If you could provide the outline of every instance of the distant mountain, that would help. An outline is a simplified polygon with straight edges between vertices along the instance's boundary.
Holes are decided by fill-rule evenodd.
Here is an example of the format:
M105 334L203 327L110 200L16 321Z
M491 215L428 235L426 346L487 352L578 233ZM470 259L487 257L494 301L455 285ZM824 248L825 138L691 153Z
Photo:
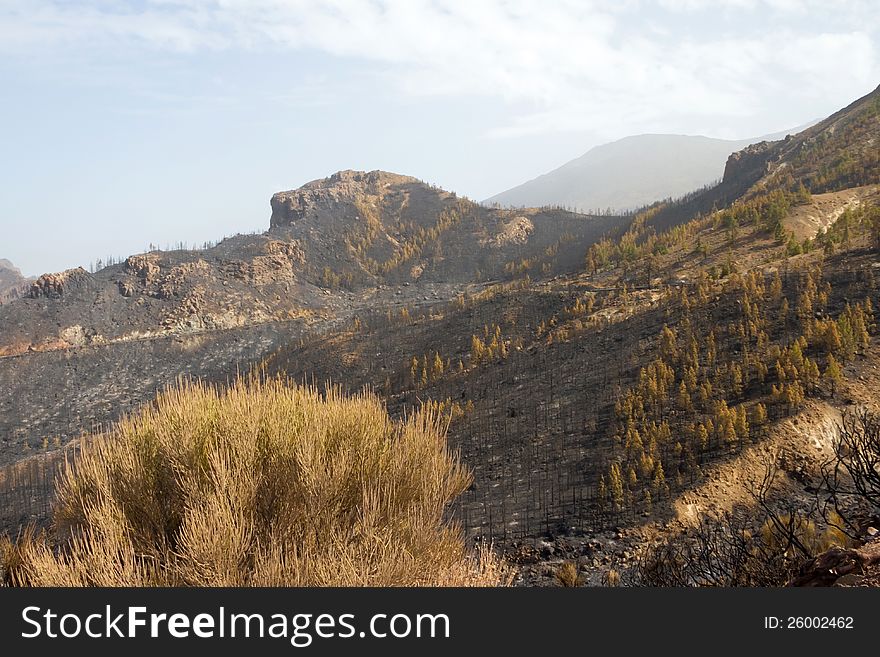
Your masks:
M24 277L19 269L13 265L13 263L6 259L0 259L0 303L7 301L20 295L30 280Z
M579 157L548 173L487 199L485 203L514 207L560 206L585 211L611 208L617 211L638 208L659 200L678 197L720 180L729 154L756 142L784 138L787 132L753 139L728 140L697 136L662 134L646 134L628 137L596 147Z

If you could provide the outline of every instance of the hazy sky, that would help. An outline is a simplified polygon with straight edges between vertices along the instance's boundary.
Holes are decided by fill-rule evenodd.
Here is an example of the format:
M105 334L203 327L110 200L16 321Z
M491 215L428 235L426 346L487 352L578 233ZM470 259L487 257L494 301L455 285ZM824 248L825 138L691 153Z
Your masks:
M142 250L148 243L197 242L268 227L270 194L343 169L383 169L413 175L479 200L553 168L601 143L639 132L667 132L743 138L785 129L828 114L880 84L880 29L876 2L768 0L553 1L451 0L124 0L0 0L0 253L30 274L76 266L107 255L121 256Z

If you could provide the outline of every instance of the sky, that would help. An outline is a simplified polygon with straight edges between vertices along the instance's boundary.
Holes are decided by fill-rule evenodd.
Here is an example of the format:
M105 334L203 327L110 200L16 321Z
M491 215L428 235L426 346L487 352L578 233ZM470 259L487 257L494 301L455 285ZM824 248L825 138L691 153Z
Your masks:
M602 2L575 0L0 0L0 258L9 258L29 276L144 251L148 244L196 243L268 228L270 195L344 169L381 169L411 175L479 201L545 172L602 143L641 133L701 134L720 138L747 138L790 128L826 116L880 84L880 28L874 0L625 0Z

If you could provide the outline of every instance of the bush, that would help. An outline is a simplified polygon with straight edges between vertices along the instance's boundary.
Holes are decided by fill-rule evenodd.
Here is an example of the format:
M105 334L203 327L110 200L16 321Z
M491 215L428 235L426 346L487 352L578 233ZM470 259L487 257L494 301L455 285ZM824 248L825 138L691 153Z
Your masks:
M238 381L225 393L199 383L185 383L160 395L155 405L117 424L110 432L85 441L76 459L65 467L58 480L53 543L44 538L19 542L12 584L40 586L296 586L497 585L506 582L505 570L487 549L475 556L467 553L460 530L443 518L449 503L468 487L471 475L446 448L445 431L436 413L425 410L402 422L392 422L379 398L367 393L347 398L335 389L324 394L277 379L262 381L253 378Z
M576 587L583 585L583 579L579 573L577 564L572 561L563 561L557 568L554 574L557 582L564 587Z

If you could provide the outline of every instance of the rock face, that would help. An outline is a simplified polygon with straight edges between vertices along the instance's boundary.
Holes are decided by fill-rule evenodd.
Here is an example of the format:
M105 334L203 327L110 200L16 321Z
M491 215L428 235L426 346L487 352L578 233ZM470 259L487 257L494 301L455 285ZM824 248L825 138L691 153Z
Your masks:
M505 223L500 231L496 234L492 240L487 241L487 245L499 248L509 244L523 244L527 243L529 236L534 229L534 225L528 217L522 216L518 216Z
M32 299L46 298L51 299L59 299L70 293L84 291L90 286L91 280L90 274L81 267L54 274L45 274L39 278L32 284L27 296Z
M154 254L143 254L131 256L125 260L124 267L125 271L136 276L144 286L150 285L153 281L154 277L159 273L160 269L158 265L158 256Z
M741 150L733 153L728 157L725 167L723 178L724 183L739 188L748 188L768 172L768 167L771 160L776 154L775 142L762 141L756 144L752 144Z
M264 255L256 255L251 260L230 261L227 270L233 277L250 285L260 286L272 283L292 283L296 277L296 271L305 263L305 255L297 243L277 241L271 241L266 244Z

